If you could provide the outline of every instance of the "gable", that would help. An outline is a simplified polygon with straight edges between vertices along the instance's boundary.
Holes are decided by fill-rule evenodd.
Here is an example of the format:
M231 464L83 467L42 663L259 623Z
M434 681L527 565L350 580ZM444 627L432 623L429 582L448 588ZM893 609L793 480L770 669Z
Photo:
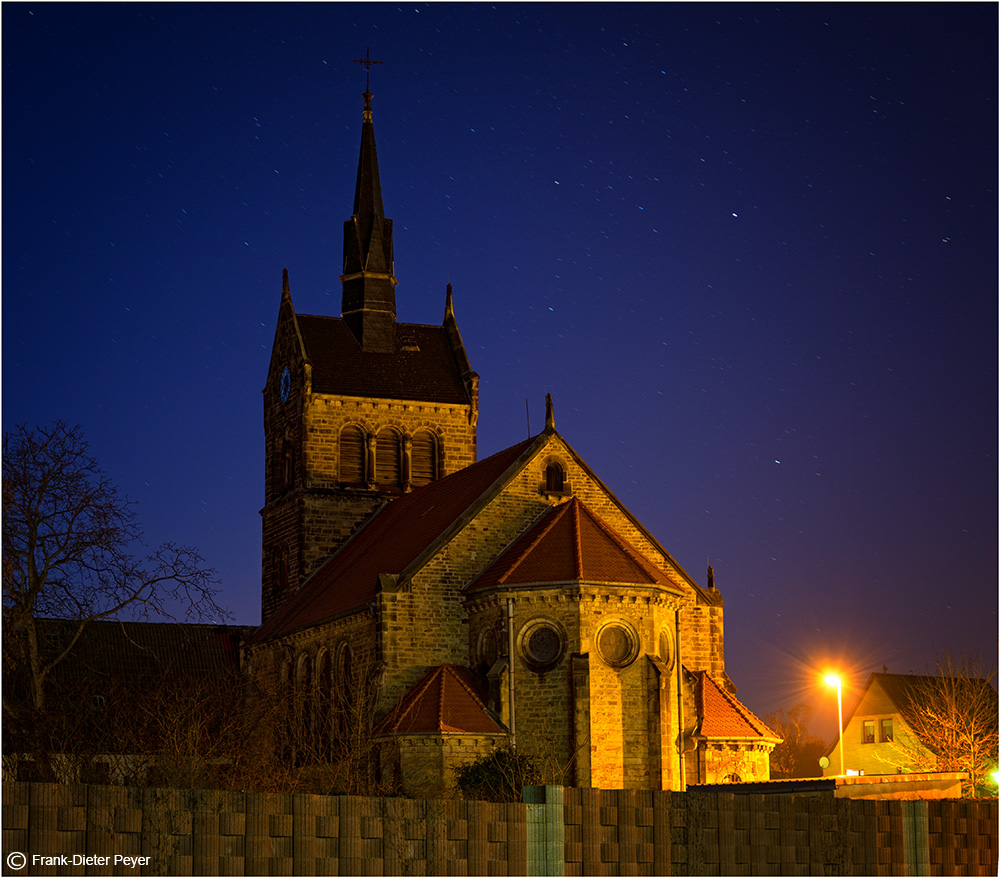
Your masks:
M471 525L476 532L478 516L503 492L536 502L545 511L543 462L559 455L573 474L573 492L586 498L588 507L601 509L601 525L596 524L595 512L585 527L590 545L597 548L593 563L600 561L600 576L637 575L682 590L694 590L706 604L720 601L698 587L554 430L549 430L431 484L415 490L383 506L275 612L267 619L250 641L254 644L312 627L373 604L378 592L380 575L411 578L457 534ZM472 577L496 559L522 532L527 522L501 538L507 541L489 550L468 575ZM500 536L490 523L485 527ZM484 542L477 530L475 541Z

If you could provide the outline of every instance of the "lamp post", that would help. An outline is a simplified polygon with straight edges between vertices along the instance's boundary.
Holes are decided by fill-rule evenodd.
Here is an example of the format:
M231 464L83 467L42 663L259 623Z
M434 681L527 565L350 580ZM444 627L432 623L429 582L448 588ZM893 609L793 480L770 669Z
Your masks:
M840 678L837 675L831 674L824 679L828 685L836 687L837 693L838 719L838 738L839 750L840 770L839 775L845 776L843 749L843 731L842 708L842 687Z

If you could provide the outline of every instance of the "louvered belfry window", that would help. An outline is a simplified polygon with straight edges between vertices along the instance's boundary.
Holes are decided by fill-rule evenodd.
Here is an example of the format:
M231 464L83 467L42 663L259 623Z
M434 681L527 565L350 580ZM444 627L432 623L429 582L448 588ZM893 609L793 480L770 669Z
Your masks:
M364 432L358 426L347 426L341 431L339 449L339 474L341 482L351 485L363 485L365 481L365 459L366 441Z
M425 485L437 479L437 444L434 435L427 431L419 431L414 435L412 443L412 452L411 483L415 486Z
M400 433L390 428L385 428L377 434L376 449L376 481L381 488L390 487L397 487L401 485L401 450Z

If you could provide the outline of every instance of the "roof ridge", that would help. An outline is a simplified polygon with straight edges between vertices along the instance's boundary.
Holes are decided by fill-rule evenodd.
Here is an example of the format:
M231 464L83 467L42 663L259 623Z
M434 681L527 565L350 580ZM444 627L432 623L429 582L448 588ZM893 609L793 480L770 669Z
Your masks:
M394 726L398 726L404 718L410 715L417 705L420 699L430 686L436 674L441 670L438 666L418 682L412 689L405 693L401 702L397 704L398 713L395 709L387 715L386 720L391 719Z
M580 501L580 505L599 529L603 531L636 565L644 569L648 576L649 571L645 568L651 567L659 573L661 577L668 579L667 575L646 558L621 535L602 519L595 511L590 509L586 504Z
M564 514L565 505L545 508L541 514L530 522L522 533L526 533L550 516L551 518L540 530L533 540L520 551L514 561L502 576L498 578L498 584L506 584L509 577L532 552L535 548L561 519ZM507 550L504 551L490 564L497 563ZM519 540L516 536L510 545L516 545Z
M725 687L720 685L708 671L701 671L704 675L722 695L727 702L760 734L765 737L768 732L775 737L780 737L773 730L732 694L727 691Z
M454 665L450 663L445 663L442 667L446 668L451 675L468 694L474 699L477 704L485 710L487 707L477 693L462 679L462 675L456 672L459 670L468 670L462 667Z
M444 717L446 678L448 671L447 665L441 665L432 675L432 679L436 676L440 677L438 688L437 721L438 729L443 731L445 726Z
M584 578L583 555L582 537L581 530L581 507L586 508L582 502L574 496L571 501L572 507L570 514L573 530L575 559L576 563L575 570L578 579L582 580Z

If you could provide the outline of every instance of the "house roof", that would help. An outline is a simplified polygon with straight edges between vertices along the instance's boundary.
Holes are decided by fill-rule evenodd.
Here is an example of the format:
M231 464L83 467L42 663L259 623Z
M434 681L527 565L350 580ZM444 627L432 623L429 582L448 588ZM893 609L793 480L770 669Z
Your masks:
M540 434L446 477L400 497L382 507L270 617L254 634L251 643L258 643L317 625L372 603L376 597L379 574L400 574L446 534L466 512L485 496L494 484L525 455L529 456L535 444L544 441L545 435Z
M898 714L906 721L908 714L921 711L922 706L929 706L933 709L934 705L925 705L928 699L938 700L931 693L940 690L943 684L958 688L957 694L946 696L946 702L978 701L978 691L983 690L994 706L991 711L996 722L995 706L997 698L996 691L988 680L979 678L955 677L951 678L932 675L872 673L860 695L858 701L845 721L845 729L865 700L868 693L874 685L878 685L894 705ZM924 740L925 744L933 748L935 741ZM912 729L919 738L920 729ZM829 752L837 745L835 740Z
M695 675L696 679L696 703L700 724L699 735L710 738L734 739L758 738L777 742L781 740L781 736L771 729L720 684L707 671L696 671Z
M396 350L392 353L365 352L342 318L303 314L296 317L306 355L312 366L312 388L315 393L372 398L385 398L467 405L470 401L463 379L462 370L445 327L404 323L396 324Z
M376 727L373 734L453 732L487 734L501 734L506 731L489 713L485 705L476 692L477 678L470 670L450 664L445 664L433 669L412 689L405 695L397 705Z
M181 676L205 677L237 669L239 665L239 644L254 632L253 626L240 626L99 620L87 623L66 659L55 666L53 676L65 680L100 677L112 678L126 675L131 678L167 678ZM78 624L75 620L39 619L37 623L40 645L44 659L54 658L70 643Z
M573 497L567 502L551 508L489 567L466 588L470 592L499 586L542 583L593 582L656 585L679 591L678 587L640 552L577 498Z

